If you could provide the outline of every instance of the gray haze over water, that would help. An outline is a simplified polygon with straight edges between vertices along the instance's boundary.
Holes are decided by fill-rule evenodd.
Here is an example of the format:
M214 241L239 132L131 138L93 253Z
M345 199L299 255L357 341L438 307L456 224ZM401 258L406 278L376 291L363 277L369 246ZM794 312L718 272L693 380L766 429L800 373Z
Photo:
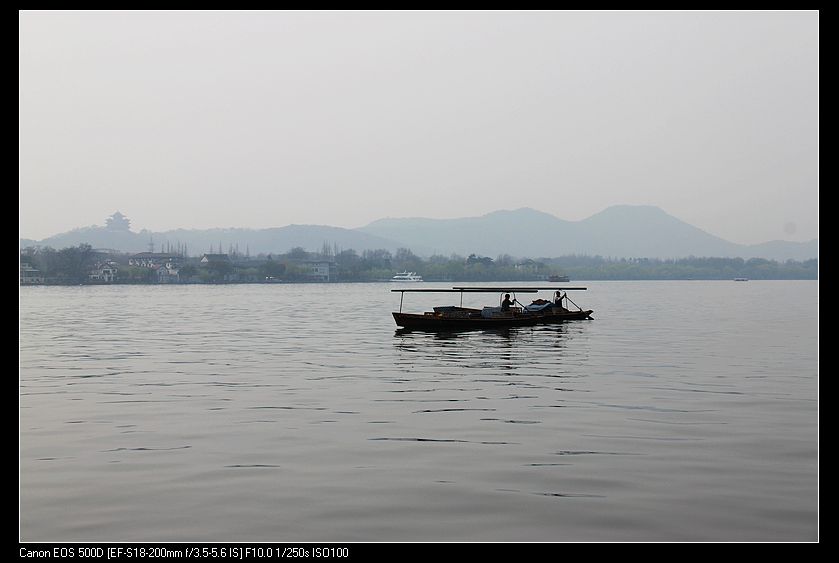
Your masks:
M653 205L712 234L743 245L778 239L804 241L818 237L819 12L361 12L21 12L19 16L19 96L20 236L37 240L80 226L99 224L117 208L132 218L136 229L276 227L295 223L358 227L385 216L469 217L500 209L535 208L568 220L581 220L615 204Z
M440 335L396 332L390 313L400 301L387 284L25 287L20 288L20 526L22 540L334 540L813 540L817 538L818 397L817 282L719 282L595 282L571 297L594 312L594 320L521 330ZM457 298L429 294L406 296L405 310L419 311Z

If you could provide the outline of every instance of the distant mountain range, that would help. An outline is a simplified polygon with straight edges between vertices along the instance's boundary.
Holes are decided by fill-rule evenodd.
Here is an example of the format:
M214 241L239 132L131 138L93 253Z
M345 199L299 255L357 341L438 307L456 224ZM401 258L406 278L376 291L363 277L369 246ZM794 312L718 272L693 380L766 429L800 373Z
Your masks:
M419 218L378 220L358 230L390 239L401 241L409 247L434 252L473 253L494 256L504 253L515 256L548 257L576 254L622 257L674 258L692 256L737 257L759 257L780 260L814 258L818 256L818 239L803 243L776 241L755 245L740 245L717 237L672 216L657 207L620 205L610 207L582 221L567 221L537 210L526 208L510 211L496 211L480 217L441 220Z
M138 233L104 227L80 228L39 241L21 238L20 247L38 245L59 248L86 243L96 248L106 248L129 252L147 251L151 240L158 250L167 246L186 245L190 255L196 255L220 247L226 252L232 245L242 253L283 253L296 246L317 252L325 244L330 248L363 250L409 248L418 255L476 254L494 257L503 253L518 257L555 257L572 254L620 257L676 258L691 256L731 257L804 260L818 257L818 238L807 242L772 241L756 245L741 245L724 240L671 216L657 206L612 206L582 221L566 221L547 213L528 208L493 212L483 216L453 219L397 218L380 219L358 229L313 225L294 225L265 229L232 229L178 230L159 232L142 231Z

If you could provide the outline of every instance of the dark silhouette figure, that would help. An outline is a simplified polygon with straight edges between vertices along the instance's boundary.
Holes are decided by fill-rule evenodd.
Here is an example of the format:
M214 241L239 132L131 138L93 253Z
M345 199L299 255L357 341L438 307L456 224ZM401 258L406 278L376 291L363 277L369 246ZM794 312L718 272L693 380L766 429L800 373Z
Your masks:
M507 311L509 311L511 307L513 304L512 300L510 299L510 295L511 294L507 293L504 299L501 304L501 308L502 312Z
M555 300L554 302L555 306L560 307L558 308L563 308L563 300L565 296L563 295L561 291L556 291L555 296Z

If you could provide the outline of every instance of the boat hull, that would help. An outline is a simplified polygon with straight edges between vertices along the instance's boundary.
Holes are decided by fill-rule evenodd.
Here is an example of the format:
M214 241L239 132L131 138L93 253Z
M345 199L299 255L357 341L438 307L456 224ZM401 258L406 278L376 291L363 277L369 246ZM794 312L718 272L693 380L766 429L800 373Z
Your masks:
M537 323L542 324L550 324L563 322L573 320L578 320L591 319L592 310L582 310L578 311L568 311L546 312L545 313L539 312L530 313L537 318Z
M479 317L454 317L435 314L413 314L392 312L396 325L407 330L418 330L432 332L440 332L466 330L503 328L530 326L536 325L539 321L536 315L521 315L505 317L493 317L489 318Z

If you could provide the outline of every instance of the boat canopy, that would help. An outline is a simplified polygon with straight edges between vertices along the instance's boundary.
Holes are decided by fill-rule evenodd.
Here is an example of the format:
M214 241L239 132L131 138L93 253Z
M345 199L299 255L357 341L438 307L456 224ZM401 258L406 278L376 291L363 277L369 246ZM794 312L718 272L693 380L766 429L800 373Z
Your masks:
M559 287L555 286L547 287L530 287L508 286L482 287L474 287L457 286L450 288L407 288L391 289L391 292L398 292L401 294L400 301L400 313L402 310L402 306L405 292L451 293L460 293L462 307L462 297L464 293L536 293L540 291L555 291L586 290L586 287Z
M587 287L522 287L500 286L498 287L464 287L442 288L407 288L391 289L391 292L433 292L444 293L448 292L457 293L465 292L486 293L506 292L527 293L535 293L541 291L555 291L559 290L563 291L574 290L587 290Z
M535 288L520 288L516 289L506 288L491 288L493 289L485 288L420 288L416 289L412 288L406 288L402 289L391 289L391 292L435 292L444 293L448 292L453 293L476 292L486 293L505 292L511 292L534 293L538 292L539 290Z
M452 288L456 290L480 292L524 292L551 291L555 291L559 290L563 291L572 290L587 290L587 287L575 287L541 286L537 287L529 286L508 286L486 287L477 287L455 286Z

